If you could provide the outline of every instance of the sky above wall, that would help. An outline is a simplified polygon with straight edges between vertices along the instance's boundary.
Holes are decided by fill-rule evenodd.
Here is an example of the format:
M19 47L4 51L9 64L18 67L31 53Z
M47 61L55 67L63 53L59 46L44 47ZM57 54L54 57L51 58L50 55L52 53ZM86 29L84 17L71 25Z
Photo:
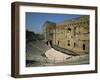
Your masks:
M41 33L43 24L47 21L55 22L55 23L59 22L63 22L64 20L68 20L74 18L80 17L82 15L68 14L58 14L44 13L36 13L30 12L26 12L26 29L30 31L32 31L36 33Z

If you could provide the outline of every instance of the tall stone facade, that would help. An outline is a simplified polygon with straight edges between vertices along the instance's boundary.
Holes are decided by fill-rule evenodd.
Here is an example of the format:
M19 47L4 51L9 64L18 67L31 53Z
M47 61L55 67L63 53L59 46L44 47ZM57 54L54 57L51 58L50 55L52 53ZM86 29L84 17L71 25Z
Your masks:
M56 23L50 22L51 21L46 21L43 26L43 33L45 40L45 41L52 40L53 42L53 40L54 36L53 38L54 32L56 29Z
M85 16L87 15L83 16L80 16L80 17L69 20L67 20L63 22L56 23L50 22L48 21L44 23L43 28L43 32L45 39L45 41L51 40L54 46L55 45L59 47L71 50L77 53L78 54L82 54L89 53L89 16Z

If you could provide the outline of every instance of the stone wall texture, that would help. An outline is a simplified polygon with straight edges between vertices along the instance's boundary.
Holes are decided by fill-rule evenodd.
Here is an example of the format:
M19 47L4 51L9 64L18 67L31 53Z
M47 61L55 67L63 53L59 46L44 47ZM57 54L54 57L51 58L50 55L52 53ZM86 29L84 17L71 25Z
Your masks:
M69 19L71 20L66 20L62 22L56 23L48 21L45 22L43 26L43 32L45 39L45 41L47 41L51 40L53 45L55 45L59 47L71 50L77 53L78 54L88 54L89 52L89 16L87 15L83 15L85 16L81 16L77 18Z

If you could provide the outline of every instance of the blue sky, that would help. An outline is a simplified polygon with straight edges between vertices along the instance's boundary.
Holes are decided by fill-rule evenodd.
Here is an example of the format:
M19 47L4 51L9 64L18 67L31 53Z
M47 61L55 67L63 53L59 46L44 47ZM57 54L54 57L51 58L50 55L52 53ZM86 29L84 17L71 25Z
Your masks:
M26 29L29 29L27 30L32 31L36 33L40 32L42 29L42 25L43 25L45 21L58 22L64 22L62 21L70 19L78 17L81 15L66 14L58 14L44 13L36 13L30 12L26 12Z

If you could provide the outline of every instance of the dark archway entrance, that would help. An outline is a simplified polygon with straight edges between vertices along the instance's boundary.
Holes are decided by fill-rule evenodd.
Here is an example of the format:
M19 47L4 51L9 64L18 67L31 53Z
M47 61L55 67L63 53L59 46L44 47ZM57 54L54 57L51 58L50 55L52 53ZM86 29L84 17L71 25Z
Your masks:
M52 47L52 40L49 40L45 43L49 46Z
M57 44L58 44L59 47L59 39Z
M83 50L85 50L85 44L83 44Z
M51 48L52 46L52 40L49 41Z

